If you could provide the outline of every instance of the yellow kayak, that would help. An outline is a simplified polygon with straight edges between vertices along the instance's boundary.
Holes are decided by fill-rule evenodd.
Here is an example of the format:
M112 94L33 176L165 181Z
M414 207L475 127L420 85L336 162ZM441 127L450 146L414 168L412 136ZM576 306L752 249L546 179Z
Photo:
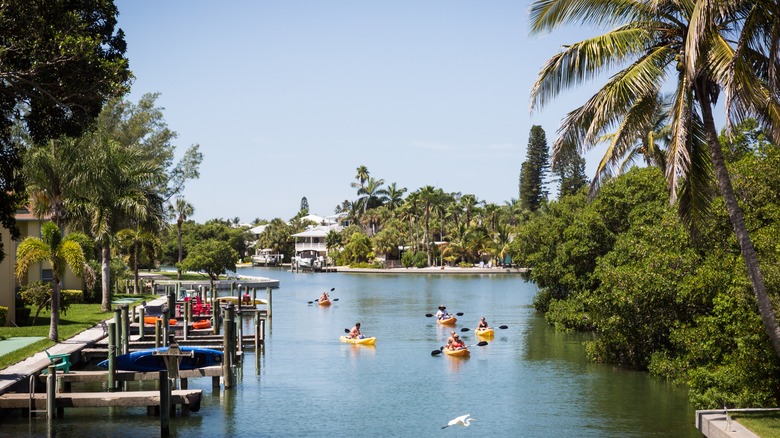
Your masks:
M327 306L331 305L331 301L329 299L327 300L322 300L318 301L318 304L321 306Z
M475 329L475 334L480 337L488 338L494 336L494 331L491 327L486 329Z
M217 300L222 304L232 303L235 305L264 305L268 303L264 300L256 299L253 301L251 297L247 299L242 299L242 297L232 296L228 296L224 297L218 297Z
M376 341L376 337L354 338L350 338L347 336L340 336L340 341L343 343L347 343L365 345L374 345Z
M448 317L450 318L442 319L437 319L437 321L439 324L446 325L453 325L456 323L457 319L456 317L452 316Z
M450 356L457 357L469 357L470 355L470 351L466 348L464 348L456 350L452 350L448 348L445 347L443 351L446 354Z

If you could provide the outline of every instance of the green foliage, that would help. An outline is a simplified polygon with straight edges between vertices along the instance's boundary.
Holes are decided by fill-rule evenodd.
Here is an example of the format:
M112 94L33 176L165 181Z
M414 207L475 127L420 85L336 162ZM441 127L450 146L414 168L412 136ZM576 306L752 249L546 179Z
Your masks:
M0 306L0 327L5 326L6 321L7 319L8 311L8 307L2 306Z
M61 135L78 136L92 123L109 97L123 94L128 89L131 75L124 53L126 49L123 33L115 29L118 11L112 0L77 2L61 0L5 0L0 7L0 25L3 35L0 45L0 80L3 97L0 107L0 204L0 226L9 229L12 239L20 237L14 221L15 210L25 198L18 143L14 137L20 125L24 125L33 142L40 144ZM0 245L0 261L4 258L3 245Z
M44 310L51 311L52 288L50 283L39 282L30 283L22 287L20 291L20 295L23 303L27 305L36 306L36 312L33 319L32 324L36 324L39 314ZM72 304L83 303L83 292L79 290L61 290L60 314L65 315Z
M344 249L341 253L341 257L349 264L365 262L369 262L371 257L373 254L372 243L368 236L360 232L356 232L350 237L349 241L345 244Z
M401 259L402 265L407 268L412 267L423 268L428 266L427 261L427 254L422 251L413 252L415 251L406 251L402 254Z
M229 271L235 272L238 258L238 253L226 242L214 239L210 239L197 244L192 248L187 256L182 262L182 270L189 271L199 271L207 273L213 282L217 280L219 276Z

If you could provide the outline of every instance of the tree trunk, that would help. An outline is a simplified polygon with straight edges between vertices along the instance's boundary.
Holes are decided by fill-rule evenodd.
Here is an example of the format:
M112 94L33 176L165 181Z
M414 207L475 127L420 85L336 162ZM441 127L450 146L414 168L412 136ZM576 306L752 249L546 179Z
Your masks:
M139 261L138 263L139 255L139 248L140 246L137 239L133 247L134 256L133 259L134 284L134 289L133 294L139 294L139 267L138 269Z
M724 199L725 205L747 269L747 273L757 300L758 309L768 335L777 356L780 357L780 327L765 286L758 259L736 198L717 135L711 108L712 103L706 89L702 90L707 85L700 85L697 90L697 98L702 109L702 116L713 167L720 192Z
M59 322L60 300L60 287L59 285L60 279L58 275L54 274L53 279L54 283L52 287L51 307L50 328L49 339L55 342L58 342L58 326ZM57 271L52 268L53 273Z
M181 217L177 222L177 227L178 253L177 276L177 280L182 280L182 271L180 266L182 261L182 235L181 230L182 222Z
M102 244L101 253L101 287L102 293L101 312L107 312L111 310L111 305L110 272L110 261L111 257L110 250L110 245L107 239L105 239Z

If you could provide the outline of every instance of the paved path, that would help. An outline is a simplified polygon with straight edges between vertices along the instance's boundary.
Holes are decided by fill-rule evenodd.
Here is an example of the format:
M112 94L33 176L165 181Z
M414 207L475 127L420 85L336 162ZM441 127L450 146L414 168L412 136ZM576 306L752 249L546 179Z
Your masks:
M38 374L50 365L50 361L44 350L30 357L7 368L0 371L0 394L6 393L17 383L30 378L31 375ZM98 341L108 336L101 323L95 326L82 332L47 349L50 354L72 354L80 352L84 348L92 346ZM162 297L147 303L151 305L160 304L167 302L166 297ZM114 318L107 318L107 321Z
M27 346L42 339L45 339L45 337L13 337L0 341L0 357L16 350Z

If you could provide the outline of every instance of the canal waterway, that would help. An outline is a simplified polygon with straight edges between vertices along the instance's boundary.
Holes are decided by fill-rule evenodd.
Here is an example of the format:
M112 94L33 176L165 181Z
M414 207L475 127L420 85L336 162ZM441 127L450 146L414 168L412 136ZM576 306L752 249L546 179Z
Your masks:
M581 334L556 333L531 306L537 288L517 275L414 275L329 273L293 273L273 268L239 268L239 274L279 278L281 288L273 291L273 316L268 325L265 353L257 356L247 352L236 390L212 390L210 379L191 379L189 388L205 390L200 412L171 419L172 436L331 437L387 436L392 437L457 436L532 437L699 437L685 389L641 373L586 361ZM65 417L49 425L45 419L3 419L0 436L159 436L159 419L146 416L145 409L67 409ZM471 344L478 342L471 331L462 334L461 327L474 328L483 314L492 326L506 325L487 346L472 346L471 358L462 359L430 354L444 344L449 331L424 314L433 312L443 303L451 313L463 312L454 329ZM341 344L337 338L358 321L364 334L378 338L376 347ZM477 419L470 426L441 429L449 420L466 413ZM333 287L334 305L327 307L307 303Z

